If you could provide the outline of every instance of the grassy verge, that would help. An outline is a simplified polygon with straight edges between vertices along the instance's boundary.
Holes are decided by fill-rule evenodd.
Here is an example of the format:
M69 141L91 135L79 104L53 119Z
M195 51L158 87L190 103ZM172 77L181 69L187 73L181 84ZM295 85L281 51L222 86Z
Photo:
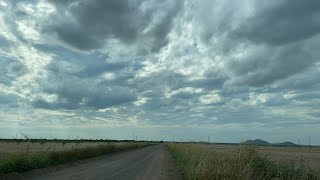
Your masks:
M147 143L135 143L117 144L113 144L101 145L97 147L91 147L75 149L68 150L62 151L51 151L35 153L32 154L28 153L12 155L0 163L0 173L8 174L14 172L21 172L19 173L25 172L36 169L43 168L55 165L62 164L79 160L100 156L106 154L127 150L139 148L148 146L153 144Z
M210 150L203 145L179 144L169 144L168 149L175 159L177 166L183 175L185 179L192 180L226 179L319 179L320 177L318 173L310 168L302 165L297 166L292 162L278 162L272 161L265 156L263 156L255 151L253 147L241 147L235 152L219 152Z

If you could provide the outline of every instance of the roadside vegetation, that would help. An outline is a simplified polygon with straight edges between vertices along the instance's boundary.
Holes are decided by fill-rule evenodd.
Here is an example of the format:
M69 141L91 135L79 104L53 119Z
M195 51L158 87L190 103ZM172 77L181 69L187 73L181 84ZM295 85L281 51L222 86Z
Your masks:
M222 179L300 179L320 179L319 172L318 172L305 165L298 165L291 162L273 161L268 158L268 154L264 155L258 153L253 146L240 146L235 152L225 152L210 150L206 145L192 144L182 144L172 143L167 146L170 152L176 161L177 166L180 171L186 180L199 180Z
M19 173L30 171L36 169L48 167L50 166L62 164L99 156L116 152L133 149L140 148L148 146L153 145L153 143L138 143L131 142L133 143L110 143L105 145L101 145L94 147L74 148L66 150L61 151L49 150L41 152L29 153L27 149L25 153L20 153L12 155L1 161L0 162L0 173L7 174L14 172L21 172Z

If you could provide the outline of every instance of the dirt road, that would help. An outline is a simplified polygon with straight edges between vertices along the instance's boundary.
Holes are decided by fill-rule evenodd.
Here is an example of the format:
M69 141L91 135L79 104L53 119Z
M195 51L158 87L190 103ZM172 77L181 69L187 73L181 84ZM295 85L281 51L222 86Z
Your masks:
M98 158L87 160L87 161L63 168L58 168L61 170L56 170L52 172L43 174L44 173L32 173L28 175L23 177L23 179L48 180L53 180L57 179L61 180L66 179L70 180L73 179L86 179L103 180L107 179L118 180L131 180L135 179L144 180L158 180L173 179L171 180L181 179L181 175L177 172L174 163L174 161L168 153L163 144L134 150L119 153Z

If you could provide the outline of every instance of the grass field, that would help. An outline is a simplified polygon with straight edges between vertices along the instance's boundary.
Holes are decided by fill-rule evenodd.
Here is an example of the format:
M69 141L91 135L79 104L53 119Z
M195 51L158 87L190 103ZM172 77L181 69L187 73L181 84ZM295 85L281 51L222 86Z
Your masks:
M32 142L24 141L22 142L0 142L0 160L3 160L10 157L12 155L17 154L21 154L25 153L29 154L48 151L63 151L78 148L97 147L101 145L107 145L111 143L107 142L69 142L71 143L65 142L45 142L47 141L41 142ZM118 142L117 145L121 145L126 143L124 143Z
M43 168L55 165L71 162L88 158L96 157L102 155L126 150L139 148L147 146L152 145L152 143L138 142L119 142L115 143L99 142L86 142L66 143L48 142L44 143L34 142L0 142L0 173L8 174L14 172L26 172L34 169Z
M320 148L318 147L314 147L310 148L306 147L285 147L263 146L257 146L256 145L255 150L262 155L264 155L268 154L268 158L272 160L279 161L292 161L297 164L302 164L307 165L314 169L320 169ZM239 149L239 145L208 145L205 147L212 151L229 152L233 152L238 150Z
M273 147L232 146L222 145L183 144L169 144L168 148L175 159L178 167L185 179L199 180L206 179L320 179L319 172L316 166L311 167L305 160L297 160L299 153L308 154L308 160L313 159L311 155L317 155L319 149L309 150L313 152L303 152L299 149L288 148L288 149ZM285 156L285 152L292 155Z

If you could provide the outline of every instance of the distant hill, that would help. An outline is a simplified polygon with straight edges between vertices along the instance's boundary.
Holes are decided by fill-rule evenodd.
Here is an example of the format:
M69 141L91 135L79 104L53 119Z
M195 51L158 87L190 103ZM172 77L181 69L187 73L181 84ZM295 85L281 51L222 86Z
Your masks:
M244 144L252 145L265 146L270 146L271 144L266 141L260 139L257 139L253 140L247 140L241 143Z
M260 139L256 139L254 140L247 140L241 143L242 144L252 145L263 146L282 146L295 147L299 145L296 144L291 142L275 143L272 144L266 141Z
M290 142L285 142L281 143L277 143L273 145L280 146L289 146L293 147L294 146L299 146L297 144Z

